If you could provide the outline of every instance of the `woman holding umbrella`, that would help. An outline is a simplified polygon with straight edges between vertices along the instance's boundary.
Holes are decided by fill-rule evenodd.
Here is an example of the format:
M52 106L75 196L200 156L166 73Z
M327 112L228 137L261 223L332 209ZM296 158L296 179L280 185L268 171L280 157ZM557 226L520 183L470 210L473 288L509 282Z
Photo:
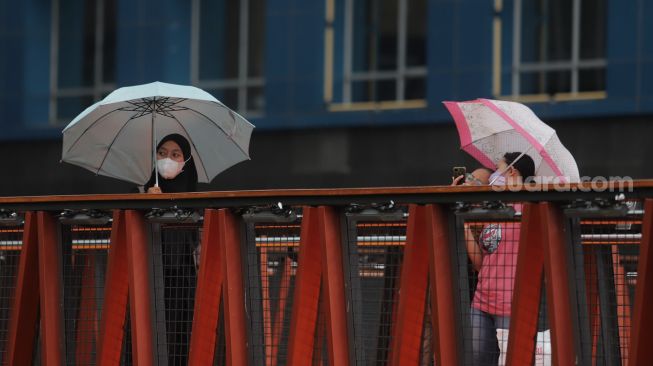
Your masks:
M194 255L198 242L197 231L195 227L186 227L172 231L162 228L161 233L163 264L165 316L169 362L175 363L185 363L188 352L189 339L194 305L195 272ZM144 188L145 192L154 194L165 193L196 192L197 180L197 173L189 141L180 134L171 134L166 136L158 143L156 152L157 164Z
M477 236L473 234L470 227L466 227L465 234L466 248L472 266L478 273L478 278L471 306L472 348L473 365L496 365L499 360L500 350L496 331L509 329L512 295L520 235L520 222L498 222L484 225ZM533 160L529 155L516 152L505 153L497 164L498 169L490 175L489 183L495 185L513 185L523 183L534 176L535 166ZM516 204L514 209L519 210L521 205Z

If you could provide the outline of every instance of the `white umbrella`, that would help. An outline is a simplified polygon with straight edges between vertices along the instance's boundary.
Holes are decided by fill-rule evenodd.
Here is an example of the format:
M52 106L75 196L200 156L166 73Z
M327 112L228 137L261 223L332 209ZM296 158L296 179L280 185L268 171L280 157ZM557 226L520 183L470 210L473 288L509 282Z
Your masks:
M507 152L520 152L528 154L534 161L536 179L543 181L577 182L580 180L579 171L575 160L571 154L560 141L554 129L543 122L525 105L514 102L484 99L462 102L443 102L453 117L460 136L461 148L474 157L485 166L491 169L496 169L495 163Z
M98 174L116 178L142 185L146 183L155 167L156 142L168 134L177 133L187 138L191 146L191 152L195 162L199 182L210 182L216 175L235 164L249 159L249 142L254 126L241 116L227 107L207 92L194 87L157 82L122 88L116 90L78 115L63 131L62 161L83 167Z

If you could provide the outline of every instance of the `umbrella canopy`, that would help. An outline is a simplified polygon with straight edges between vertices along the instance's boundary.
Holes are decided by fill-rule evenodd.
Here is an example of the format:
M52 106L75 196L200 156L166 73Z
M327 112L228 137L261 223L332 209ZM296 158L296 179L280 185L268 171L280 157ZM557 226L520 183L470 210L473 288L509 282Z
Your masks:
M496 169L495 163L507 152L521 152L526 153L533 158L535 165L535 175L541 179L565 182L578 182L580 178L578 168L574 158L559 140L554 129L544 123L535 115L531 109L520 103L485 99L478 99L473 101L459 102L443 102L453 117L460 136L461 148L475 158L487 168Z
M143 185L147 182L155 165L156 142L170 133L177 133L187 138L191 146L191 153L194 158L199 182L210 182L216 175L235 164L249 159L249 142L254 126L241 116L227 107L208 93L195 87L156 82L117 89L102 100L89 107L74 119L63 131L62 161L83 167L95 173Z

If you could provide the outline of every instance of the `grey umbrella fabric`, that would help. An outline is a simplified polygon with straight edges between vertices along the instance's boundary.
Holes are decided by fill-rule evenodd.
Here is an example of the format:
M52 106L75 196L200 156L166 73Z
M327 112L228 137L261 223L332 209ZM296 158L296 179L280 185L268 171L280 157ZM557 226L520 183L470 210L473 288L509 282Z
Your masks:
M190 143L198 174L198 181L208 183L218 174L233 165L249 159L249 144L254 125L203 90L190 86L155 82L117 89L102 100L89 107L74 119L63 131L62 161L83 167L95 173L142 185L147 182L155 165L155 150L157 141L168 134L177 133L187 138Z

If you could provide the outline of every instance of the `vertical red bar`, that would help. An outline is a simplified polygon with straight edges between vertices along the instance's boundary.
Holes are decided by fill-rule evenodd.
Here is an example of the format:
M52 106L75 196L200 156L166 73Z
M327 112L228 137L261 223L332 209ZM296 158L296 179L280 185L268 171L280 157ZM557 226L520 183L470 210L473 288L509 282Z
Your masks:
M321 259L320 240L318 232L318 217L317 209L312 207L304 207L301 227L298 266L296 274L288 349L288 365L295 366L311 365L314 345L321 283Z
M435 359L437 365L460 365L460 357L459 340L461 336L461 325L456 314L455 309L458 297L457 289L453 285L455 267L452 262L451 243L449 233L449 222L444 209L438 205L426 205L426 227L428 234L428 251L430 267L431 305L432 309L433 339Z
M600 310L598 292L598 276L596 262L596 257L591 247L586 245L583 249L584 263L584 269L587 303L587 310L589 318L590 330L582 330L590 332L591 348L591 364L595 366L597 359L598 345L598 341L600 330Z
M28 211L25 215L25 222L14 296L9 323L6 356L4 364L8 366L15 365L31 365L36 334L39 305L38 234L36 213Z
M650 306L653 302L653 259L651 251L653 239L653 199L645 199L645 211L642 226L642 238L641 242L638 262L637 279L635 294L635 301L633 315L633 329L631 335L630 360L629 365L649 365L653 364L653 348L650 341L650 330L653 329L653 313L650 309Z
M204 215L204 225L201 245L200 264L197 285L189 355L189 365L208 365L213 364L216 338L222 289L222 268L219 241L220 229L218 211L213 209L206 209Z
M42 359L45 365L63 365L64 333L63 329L62 288L61 247L58 238L58 232L55 220L48 212L37 212L38 221L39 253L39 272L41 321Z
M573 261L568 256L569 250L567 252L564 231L564 219L561 210L549 202L543 202L539 204L542 216L544 243L544 264L547 287L548 301L547 305L551 331L552 360L554 365L574 365L576 359L572 312L571 308L572 304L569 283L572 279L569 272L569 267Z
M628 286L626 272L622 263L621 262L622 259L619 253L618 245L612 245L613 270L616 295L616 299L620 347L621 349L621 359L623 366L628 364L630 342L631 318L631 314L630 297L628 291Z
M426 210L425 206L410 205L405 247L401 273L399 303L397 309L396 323L393 329L391 345L392 365L396 366L406 364L417 365L420 361L420 356L425 312L428 275L428 234L426 228Z
M100 324L100 332L98 344L97 361L100 366L119 365L120 361L126 317L129 287L129 272L128 268L125 220L125 213L120 210L114 210L108 256L103 308Z
M268 268L267 247L260 247L260 278L262 310L263 326L265 361L266 366L274 366L273 358L272 354L274 345L272 334L272 323L270 291L269 286L270 278L269 280L270 275L268 272Z
M511 317L506 365L524 365L531 364L534 356L540 298L544 260L542 215L539 206L534 203L524 203L520 229L519 250L517 258L513 296L511 307Z
M330 365L349 366L349 347L344 281L342 245L341 241L339 217L333 208L323 206L318 208L318 218L319 228L322 239L322 249L323 259L322 264L324 292L326 296L325 301L325 311L327 326L327 341Z
M241 239L238 221L234 217L228 209L220 209L218 213L220 246L222 250L222 269L224 304L227 359L227 364L237 366L247 364L247 342L245 309L244 284L242 273Z
M141 212L133 210L125 210L125 223L127 242L127 252L129 280L130 319L131 323L133 360L135 366L154 365L154 340L152 332L154 326L152 310L152 300L151 253L144 218Z

